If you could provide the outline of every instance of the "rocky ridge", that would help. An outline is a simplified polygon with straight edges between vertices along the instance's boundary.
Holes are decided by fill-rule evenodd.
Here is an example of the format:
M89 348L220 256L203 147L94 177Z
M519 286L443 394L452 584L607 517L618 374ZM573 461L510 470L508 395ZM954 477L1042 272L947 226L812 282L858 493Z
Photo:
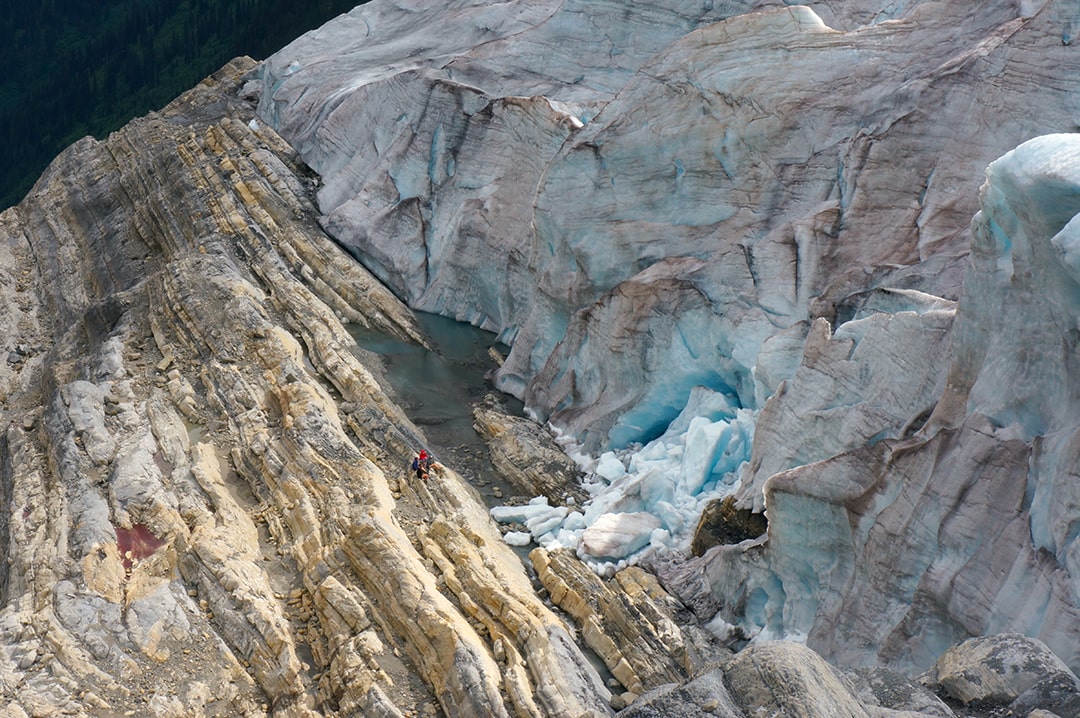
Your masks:
M571 715L608 710L608 690L574 638L575 630L537 595L518 557L506 546L475 492L447 466L422 485L409 480L404 468L423 437L354 356L343 322L361 323L423 344L411 312L319 230L308 186L315 180L289 146L254 118L252 99L241 88L254 63L238 60L158 113L133 122L104 141L82 140L57 159L26 201L2 216L5 269L19 279L3 285L5 334L16 341L0 376L4 388L3 548L0 682L6 714L293 715L362 714Z

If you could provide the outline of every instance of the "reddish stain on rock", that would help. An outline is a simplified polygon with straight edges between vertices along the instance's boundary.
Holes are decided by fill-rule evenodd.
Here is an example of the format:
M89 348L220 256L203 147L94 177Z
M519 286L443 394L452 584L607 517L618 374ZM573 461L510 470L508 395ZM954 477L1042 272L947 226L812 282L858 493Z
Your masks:
M144 524L134 524L130 530L119 527L115 527L118 548L125 570L130 570L135 563L150 556L166 542L155 535Z

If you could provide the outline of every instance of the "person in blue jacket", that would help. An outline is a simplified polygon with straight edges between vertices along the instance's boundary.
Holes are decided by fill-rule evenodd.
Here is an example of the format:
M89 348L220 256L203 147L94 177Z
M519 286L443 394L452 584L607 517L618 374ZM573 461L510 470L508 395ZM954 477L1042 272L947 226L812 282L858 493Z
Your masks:
M424 480L428 480L432 459L426 450L422 449L414 459L412 465L412 470L415 472L418 479Z

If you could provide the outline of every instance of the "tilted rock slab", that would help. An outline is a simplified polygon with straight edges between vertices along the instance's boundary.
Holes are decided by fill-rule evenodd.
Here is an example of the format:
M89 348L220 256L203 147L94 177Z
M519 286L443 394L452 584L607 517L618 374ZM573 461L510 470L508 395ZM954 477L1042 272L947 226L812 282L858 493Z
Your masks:
M1000 634L994 636L974 638L952 647L941 656L930 671L921 678L922 682L934 686L944 694L963 704L1007 705L1038 683L1058 676L1072 684L1074 691L1080 687L1080 682L1067 666L1040 641L1018 634Z
M565 549L549 551L538 547L530 553L530 558L553 603L574 618L581 627L583 640L596 654L615 678L632 694L639 695L666 683L679 681L698 672L709 660L715 660L726 652L708 634L700 635L690 630L684 630L676 614L684 608L679 602L667 594L652 575L633 566L616 574L613 580L603 581Z
M485 402L473 407L473 427L487 444L493 467L522 494L529 497L546 496L551 505L560 505L570 496L575 503L583 503L588 495L579 488L579 468L556 443L547 429L528 419L509 415L496 404Z
M576 716L608 713L609 693L562 618L537 597L519 559L504 542L475 491L447 467L420 488L408 482L403 468L423 437L357 359L345 322L364 324L401 339L424 344L411 312L322 232L310 199L314 178L280 137L253 118L254 100L244 85L255 63L238 59L159 112L131 123L104 141L80 140L57 159L24 202L0 215L0 327L12 360L0 364L3 428L0 434L0 553L0 711L14 715L210 715L221 711L236 716L401 715L422 709L452 715Z
M619 718L657 718L671 716L683 716L687 718L707 718L712 715L721 718L739 718L744 715L727 688L723 669L713 668L681 685L666 684L649 691L628 708L618 713Z
M817 716L843 716L847 718L869 718L869 714L840 673L812 651L796 643L764 642L743 650L725 666L725 674L730 691L748 715L779 715L810 718Z

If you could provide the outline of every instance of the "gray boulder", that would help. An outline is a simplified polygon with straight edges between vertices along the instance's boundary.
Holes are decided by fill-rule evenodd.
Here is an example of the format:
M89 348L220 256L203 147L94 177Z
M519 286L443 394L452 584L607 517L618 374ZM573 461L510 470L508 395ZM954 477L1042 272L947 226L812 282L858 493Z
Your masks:
M1018 634L1001 634L972 638L948 649L921 679L923 683L963 705L1006 706L1026 695L1018 705L1026 705L1030 708L1052 708L1047 703L1063 705L1069 695L1074 704L1080 680L1046 645L1039 640Z
M669 685L649 692L641 696L629 707L617 714L618 718L740 718L744 715L732 697L725 683L723 670L714 668L681 685Z
M950 707L928 688L902 674L879 667L874 668L850 669L843 672L854 685L860 700L867 706L871 713L875 715L875 708L881 711L893 711L887 715L893 716L897 714L916 715L926 718L955 718L955 714Z
M803 645L793 642L763 642L744 649L725 666L725 673L731 692L745 713L750 716L780 715L805 717L820 716L843 716L847 718L869 718L869 714L844 677L817 654Z

